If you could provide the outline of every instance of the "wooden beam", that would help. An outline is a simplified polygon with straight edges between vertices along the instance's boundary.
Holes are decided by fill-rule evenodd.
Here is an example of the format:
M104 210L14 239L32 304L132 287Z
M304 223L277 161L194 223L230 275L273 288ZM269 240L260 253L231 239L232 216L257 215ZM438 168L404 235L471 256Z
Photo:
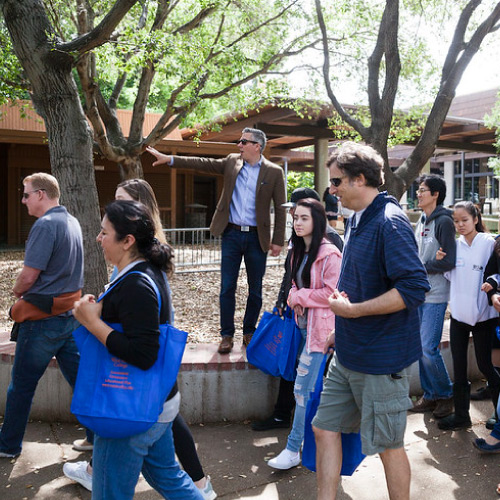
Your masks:
M270 150L269 157L285 157L289 159L305 160L309 160L313 161L314 157L314 152L298 151L274 148Z
M281 125L277 125L265 123L257 123L257 127L271 137L274 136L293 136L317 138L329 138L334 139L335 137L334 133L329 129L313 125L301 125L295 126Z
M475 123L473 124L448 126L444 125L441 132L441 137L449 135L454 135L466 132L471 132L478 131L485 126L479 123Z
M268 121L272 121L296 116L295 111L285 108L278 108L269 111L265 111L261 113L257 113L246 118L235 121L229 116L226 124L221 123L222 128L220 132L214 131L210 131L202 134L203 141L208 141L214 138L223 137L233 134L239 135L244 127L256 128L256 125L264 119ZM181 132L184 139L193 138L197 131L193 128L189 129L183 129Z
M281 143L276 145L276 148L280 148L293 149L308 146L313 146L314 144L314 138L312 137L310 138L298 141L295 141L287 143ZM271 142L270 146L273 147Z
M160 151L169 154L175 154L180 155L187 154L199 156L212 156L221 157L233 153L239 153L239 151L236 144L224 142L215 142L201 141L197 143L189 140L163 140L156 145L156 148Z
M452 141L443 141L439 140L436 145L436 149L445 149L455 151L466 151L486 153L493 155L497 154L495 147L493 145L483 144L478 144L470 142ZM412 146L417 145L418 139L414 139L404 143L404 145Z
M438 141L436 147L439 148L452 149L456 151L469 151L489 153L493 155L497 154L494 146L485 144L479 144L467 142L443 141Z

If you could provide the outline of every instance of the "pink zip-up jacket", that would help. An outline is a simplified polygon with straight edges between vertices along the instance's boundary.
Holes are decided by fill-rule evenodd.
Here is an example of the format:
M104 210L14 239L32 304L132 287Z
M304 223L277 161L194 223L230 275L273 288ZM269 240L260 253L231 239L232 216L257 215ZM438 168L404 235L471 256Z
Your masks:
M328 299L336 287L339 277L342 257L340 251L330 242L324 238L318 252L316 259L311 267L311 278L310 288L297 288L295 282L292 282L292 287L289 294L288 303L292 309L296 304L308 309L306 346L307 352L322 352L326 341L335 326L335 316L329 307Z

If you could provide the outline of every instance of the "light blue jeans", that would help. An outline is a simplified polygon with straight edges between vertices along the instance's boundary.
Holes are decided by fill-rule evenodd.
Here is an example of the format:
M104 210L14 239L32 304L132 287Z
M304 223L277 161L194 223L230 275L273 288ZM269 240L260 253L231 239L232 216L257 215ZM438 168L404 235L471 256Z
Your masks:
M420 377L421 385L424 392L424 399L431 400L446 399L452 397L452 384L450 379L439 348L441 340L445 314L447 303L424 303L418 309L420 321L420 331L423 354L419 361Z
M324 357L324 354L320 352L312 352L308 354L304 344L300 355L294 389L296 404L292 428L287 440L286 448L290 451L295 452L299 452L303 441L305 428L305 418L307 403L314 388L318 377L320 367ZM301 334L305 340L306 335L306 330L301 328Z
M141 472L148 483L165 498L173 500L203 500L202 495L191 479L180 467L176 460L172 434L172 423L156 423L148 431L128 438L118 439L111 439L95 436L93 457L92 500L126 500L133 499L135 488Z

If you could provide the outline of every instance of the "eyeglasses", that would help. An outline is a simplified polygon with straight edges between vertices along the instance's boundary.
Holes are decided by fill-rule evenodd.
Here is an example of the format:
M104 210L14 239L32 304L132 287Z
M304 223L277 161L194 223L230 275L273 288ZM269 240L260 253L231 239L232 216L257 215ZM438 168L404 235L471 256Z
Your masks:
M426 192L430 192L432 190L428 189L421 188L417 190L418 195L419 194L422 194Z
M237 141L237 145L238 144L246 145L247 143L258 144L260 143L258 141L254 141L246 139L241 139Z
M344 177L335 177L337 178L332 178L331 177L330 182L333 186L337 187L341 184Z
M27 191L29 192L24 192L22 196L23 199L28 199L31 193L34 193L40 191L47 191L44 189L36 189L38 190Z

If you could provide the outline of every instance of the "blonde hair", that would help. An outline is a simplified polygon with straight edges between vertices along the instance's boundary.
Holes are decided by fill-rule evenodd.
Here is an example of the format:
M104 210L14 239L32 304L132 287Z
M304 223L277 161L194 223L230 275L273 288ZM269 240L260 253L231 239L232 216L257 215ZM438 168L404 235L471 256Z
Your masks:
M46 192L48 198L52 200L60 198L60 190L58 182L56 178L49 174L43 172L39 172L28 176L23 179L23 185L30 183L34 191L35 190L42 190Z
M165 235L163 231L158 204L153 190L150 184L146 181L142 179L132 179L121 182L116 188L122 188L130 195L132 199L141 203L146 206L150 213L155 227L155 237L162 243L166 243Z

